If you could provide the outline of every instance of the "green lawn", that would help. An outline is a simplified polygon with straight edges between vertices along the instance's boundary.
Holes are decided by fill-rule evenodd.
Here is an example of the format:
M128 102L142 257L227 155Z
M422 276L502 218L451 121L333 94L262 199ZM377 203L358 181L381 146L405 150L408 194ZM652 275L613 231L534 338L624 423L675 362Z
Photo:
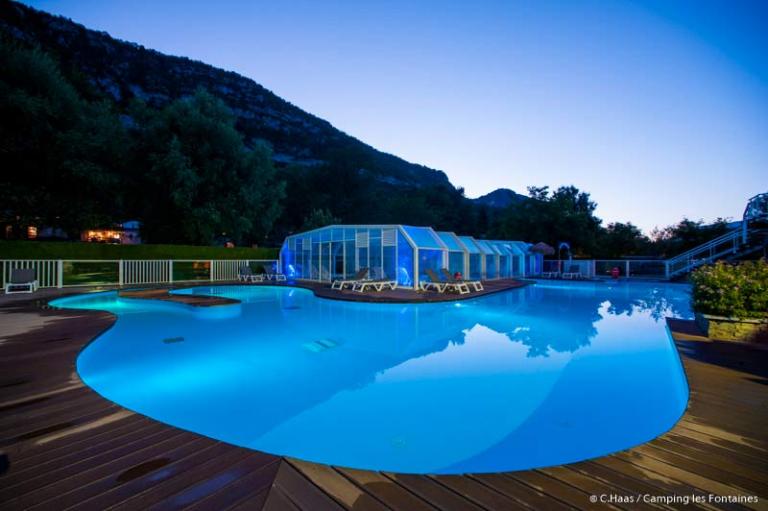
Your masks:
M116 245L78 242L0 241L0 259L76 259L90 260L101 259L195 259L199 260L220 259L276 259L278 255L278 248L229 248L206 246L170 245Z

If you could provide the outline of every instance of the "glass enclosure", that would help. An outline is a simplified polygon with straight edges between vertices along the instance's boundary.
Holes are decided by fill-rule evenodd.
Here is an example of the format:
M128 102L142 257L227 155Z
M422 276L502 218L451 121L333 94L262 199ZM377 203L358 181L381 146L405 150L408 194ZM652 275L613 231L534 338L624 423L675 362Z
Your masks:
M498 253L492 246L492 245L484 240L475 240L484 258L484 266L483 279L494 279L498 277L497 273L498 263Z
M330 282L334 280L359 278L395 280L400 287L419 288L419 282L445 278L441 270L445 269L451 274L474 280L518 277L527 275L526 269L536 269L535 256L528 251L529 244L517 241L479 240L469 236L458 236L451 232L436 232L432 228L401 225L333 225L286 237L280 252L280 269L290 279Z
M460 236L459 238L467 249L467 266L469 278L473 280L480 280L483 276L483 256L474 238L467 236Z
M467 249L455 234L451 232L437 232L437 234L445 245L448 251L448 261L447 268L451 275L461 274L463 277L466 273L466 255Z

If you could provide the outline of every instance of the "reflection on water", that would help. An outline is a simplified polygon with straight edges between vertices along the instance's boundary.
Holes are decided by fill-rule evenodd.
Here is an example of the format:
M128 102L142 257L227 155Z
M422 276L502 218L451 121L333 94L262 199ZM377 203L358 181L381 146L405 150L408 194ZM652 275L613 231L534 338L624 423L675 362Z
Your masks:
M670 344L663 319L666 315L689 317L685 287L673 285L581 283L547 283L461 302L408 305L356 303L319 299L307 290L275 287L221 286L193 288L182 292L222 295L243 301L225 313L198 315L193 308L169 303L122 299L113 294L63 300L57 305L113 310L119 317L118 324L85 350L78 360L78 369L87 384L114 401L163 421L233 443L305 459L353 467L412 472L456 473L520 469L578 460L630 446L653 437L672 425L684 408L688 393L678 360ZM181 337L185 342L163 342Z

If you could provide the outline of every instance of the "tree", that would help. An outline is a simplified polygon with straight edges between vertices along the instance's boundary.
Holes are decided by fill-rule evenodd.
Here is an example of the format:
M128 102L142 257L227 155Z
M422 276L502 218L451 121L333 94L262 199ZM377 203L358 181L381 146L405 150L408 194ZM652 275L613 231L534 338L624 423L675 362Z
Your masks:
M330 225L342 223L340 219L332 215L330 211L326 209L314 209L304 221L301 230L306 231Z
M126 133L111 105L101 102L90 103L82 99L62 73L58 64L53 58L36 48L25 48L0 38L0 66L3 70L0 80L0 166L3 170L0 176L0 201L8 214L23 223L41 223L66 228L73 232L82 227L111 222L120 211L122 203L120 183L125 172L126 151L129 146Z
M235 128L233 115L223 102L201 89L192 96L174 101L157 114L144 109L139 118L140 154L147 155L140 176L142 199L142 216L146 239L156 242L208 244L217 236L224 233L238 243L263 239L271 229L280 211L280 201L284 194L284 184L278 180L268 147L257 143L251 149L245 146L241 135Z
M548 187L528 187L530 200L509 206L494 224L491 233L493 237L534 241L543 241L552 246L556 246L561 241L569 242L575 254L586 256L594 254L597 250L597 240L600 232L601 220L593 214L597 205L591 200L589 193L579 191L575 186L563 186L551 193Z
M634 225L630 222L624 223L619 222L609 223L602 232L599 238L599 256L603 258L620 258L626 256L636 255L647 253L651 241Z
M727 232L728 224L725 219L719 218L709 225L704 224L703 220L694 221L684 217L679 223L660 229L654 229L651 234L653 252L665 257L670 257L678 254L707 242Z

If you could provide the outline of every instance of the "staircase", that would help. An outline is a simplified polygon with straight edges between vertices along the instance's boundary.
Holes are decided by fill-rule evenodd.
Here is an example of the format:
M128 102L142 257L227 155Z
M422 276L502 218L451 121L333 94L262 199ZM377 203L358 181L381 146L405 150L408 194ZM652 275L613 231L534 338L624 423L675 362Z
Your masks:
M764 231L755 229L745 230L737 228L706 243L685 252L666 261L666 275L669 280L683 275L702 265L711 263L720 259L736 259L753 253L764 248L766 240Z

